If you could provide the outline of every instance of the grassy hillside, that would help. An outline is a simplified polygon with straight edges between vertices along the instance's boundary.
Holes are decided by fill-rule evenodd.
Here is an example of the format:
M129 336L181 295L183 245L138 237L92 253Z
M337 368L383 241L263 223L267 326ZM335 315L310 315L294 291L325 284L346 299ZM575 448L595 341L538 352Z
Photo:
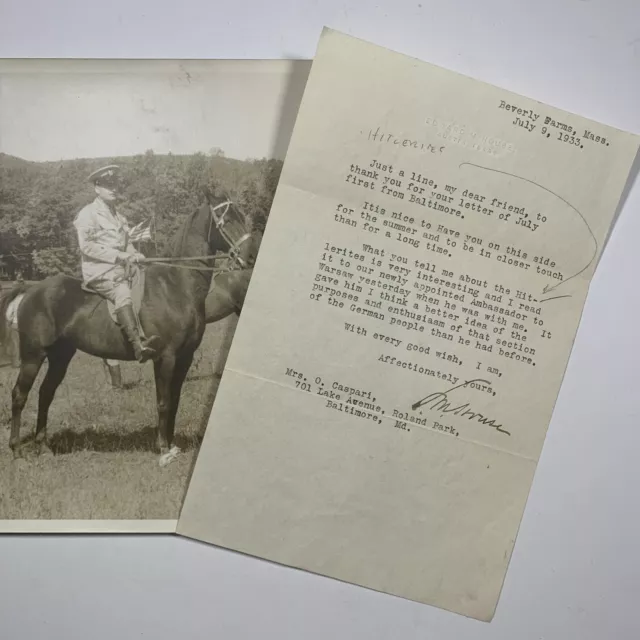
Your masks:
M35 457L26 443L27 464L14 464L8 444L11 413L11 392L17 373L0 354L0 519L176 519L217 388L216 370L221 372L235 327L234 316L209 326L184 386L176 426L176 444L184 450L176 463L160 469L153 449L156 419L156 403L152 364L122 363L125 390L112 390L102 360L83 353L77 353L51 407L48 433L53 456ZM125 199L120 208L134 222L152 217L156 236L141 249L148 255L163 251L186 216L199 206L206 191L230 197L240 206L249 226L264 227L280 174L282 161L262 159L244 162L217 155L161 156L149 152L134 157L81 159L58 162L34 163L0 153L0 292L10 286L19 269L30 282L61 272L79 276L80 260L72 222L78 210L96 196L86 178L95 169L106 164L119 163L126 181ZM23 437L34 433L39 385L46 371L45 363L32 390L23 415Z
M48 434L53 456L35 457L33 448L25 444L26 464L15 465L9 447L10 395L17 371L8 367L0 367L0 519L174 519L178 517L190 472L203 434L219 382L216 372L222 371L236 322L234 316L208 327L183 390L176 426L176 444L184 451L177 461L162 469L153 450L156 411L152 364L122 363L124 391L110 389L106 371L100 360L82 353L76 355L51 407ZM37 407L37 390L46 370L45 364L31 393L23 414L22 435L26 437L34 432Z

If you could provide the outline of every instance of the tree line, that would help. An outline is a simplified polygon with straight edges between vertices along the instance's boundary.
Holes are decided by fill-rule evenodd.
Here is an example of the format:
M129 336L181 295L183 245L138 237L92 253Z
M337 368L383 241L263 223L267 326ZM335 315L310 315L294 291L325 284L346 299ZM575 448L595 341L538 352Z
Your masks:
M156 154L152 151L129 157L79 159L56 162L32 162L0 153L0 279L14 279L19 271L27 280L35 280L59 273L80 277L80 258L73 220L80 209L95 198L95 192L86 177L94 170L107 164L119 164L125 182L124 199L119 208L135 224L144 220L152 220L152 241L141 248L146 255L163 254L184 218L202 204L207 193L230 198L238 205L250 228L264 228L282 169L282 161L267 158L242 161L226 157L219 149L208 154L200 153L190 155Z

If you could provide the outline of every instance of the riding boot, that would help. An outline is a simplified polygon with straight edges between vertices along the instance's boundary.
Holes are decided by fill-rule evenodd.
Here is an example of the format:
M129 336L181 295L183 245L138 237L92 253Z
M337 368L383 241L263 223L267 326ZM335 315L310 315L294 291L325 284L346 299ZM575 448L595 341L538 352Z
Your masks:
M156 335L148 339L141 340L136 318L131 304L121 308L116 311L116 316L120 324L125 335L133 347L136 360L141 363L145 362L156 355L155 344L159 339Z

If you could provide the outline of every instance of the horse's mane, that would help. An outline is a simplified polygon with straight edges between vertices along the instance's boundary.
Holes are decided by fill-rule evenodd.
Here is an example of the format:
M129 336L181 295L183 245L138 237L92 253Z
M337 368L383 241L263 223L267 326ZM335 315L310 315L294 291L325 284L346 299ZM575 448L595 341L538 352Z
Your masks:
M187 238L196 217L204 210L221 203L229 199L225 193L221 196L214 194L210 189L206 189L202 192L203 200L183 221L178 232L168 246L166 253L166 257L175 257L183 255Z
M185 244L195 218L200 212L203 206L201 206L188 215L183 221L177 233L169 244L164 257L172 257L181 256L183 253Z

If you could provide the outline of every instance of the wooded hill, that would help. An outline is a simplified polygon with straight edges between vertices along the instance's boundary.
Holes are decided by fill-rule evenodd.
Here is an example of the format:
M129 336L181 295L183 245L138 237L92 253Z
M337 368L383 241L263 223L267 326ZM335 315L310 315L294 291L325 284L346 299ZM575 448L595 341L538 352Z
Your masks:
M159 155L148 151L137 156L68 160L56 162L31 162L0 152L0 279L14 279L19 270L27 279L38 279L61 272L77 276L81 273L77 241L72 222L78 211L95 198L95 192L86 177L94 170L107 164L119 164L127 184L124 201L118 208L135 223L154 217L154 242L144 244L143 252L148 255L163 252L184 218L202 203L207 190L216 195L229 197L239 204L250 227L264 227L281 172L282 160L262 159L243 161L225 157L219 150L209 155L201 153L190 155Z

